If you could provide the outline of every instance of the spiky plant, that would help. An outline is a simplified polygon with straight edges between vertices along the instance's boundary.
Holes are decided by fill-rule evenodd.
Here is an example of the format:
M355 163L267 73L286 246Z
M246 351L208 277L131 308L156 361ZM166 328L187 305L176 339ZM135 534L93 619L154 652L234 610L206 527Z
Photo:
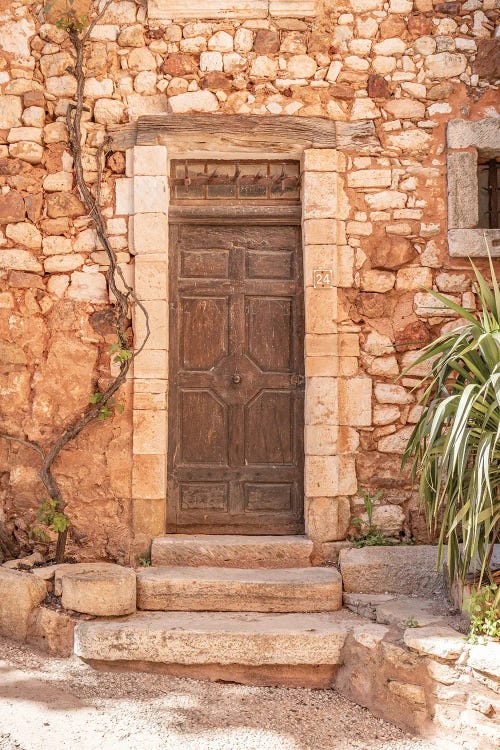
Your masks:
M465 580L472 565L479 574L479 585L484 579L494 583L496 576L490 568L493 546L499 539L500 521L500 291L493 264L490 257L492 288L474 264L475 289L481 309L475 314L435 291L430 292L439 303L460 316L464 323L453 330L445 333L424 348L419 358L405 372L426 361L431 361L431 373L424 380L425 389L421 400L424 410L409 440L403 459L403 465L411 461L413 478L418 481L429 530L438 536L439 564L446 553L450 575Z

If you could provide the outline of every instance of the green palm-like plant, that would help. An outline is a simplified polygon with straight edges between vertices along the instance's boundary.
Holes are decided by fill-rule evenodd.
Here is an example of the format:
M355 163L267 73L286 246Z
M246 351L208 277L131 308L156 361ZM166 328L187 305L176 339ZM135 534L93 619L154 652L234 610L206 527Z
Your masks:
M440 303L464 319L464 325L445 333L423 349L421 356L405 372L425 361L432 361L431 374L424 380L425 388L421 401L423 412L411 435L403 459L403 465L412 460L412 478L418 479L429 531L438 533L438 556L440 565L446 552L450 576L466 579L472 562L479 573L479 584L484 579L494 582L495 577L490 568L493 546L499 539L500 521L500 289L490 257L492 287L472 262L476 280L475 289L481 307L477 315L435 291L430 292Z

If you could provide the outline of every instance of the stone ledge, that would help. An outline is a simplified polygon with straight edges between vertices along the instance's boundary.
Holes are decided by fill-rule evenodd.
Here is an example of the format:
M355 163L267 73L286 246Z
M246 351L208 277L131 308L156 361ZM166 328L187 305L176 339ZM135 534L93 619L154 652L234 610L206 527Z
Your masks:
M492 257L500 257L500 229L450 229L448 232L448 239L449 253L451 257L488 257L488 250Z
M263 19L269 16L294 18L313 17L317 15L317 0L238 0L196 0L187 5L183 0L148 0L148 18L153 20L208 19Z

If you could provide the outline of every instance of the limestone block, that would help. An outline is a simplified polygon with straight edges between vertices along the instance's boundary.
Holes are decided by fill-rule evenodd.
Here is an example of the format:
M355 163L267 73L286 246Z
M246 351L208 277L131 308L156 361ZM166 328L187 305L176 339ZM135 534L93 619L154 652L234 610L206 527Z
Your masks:
M394 99L385 103L383 108L393 117L399 119L408 119L421 120L425 118L425 103L408 98L402 98L400 99Z
M65 123L60 121L56 121L48 124L44 127L44 140L46 144L60 142L64 141L65 143L69 139L68 132Z
M373 210L384 210L394 208L402 208L406 205L407 197L406 193L390 190L365 195L365 199L369 207Z
M166 176L136 176L133 178L134 204L134 212L139 214L167 212L167 200L168 190L167 177Z
M78 563L73 565L69 564L59 566L55 572L54 589L56 595L60 595L63 608L96 616L119 616L134 613L136 608L136 575L134 570L110 563Z
M363 377L349 378L340 378L338 382L338 396L339 424L343 425L358 426L367 426L371 425L372 382L371 378Z
M67 191L71 191L73 184L73 174L70 172L59 171L48 175L44 178L43 185L44 190L48 192Z
M491 641L487 643L474 645L470 647L467 665L496 679L500 679L500 643L497 641Z
M399 533L402 529L405 521L405 514L399 505L384 505L382 506L376 506L373 511L372 522L377 529L387 536L392 536L397 537ZM361 513L360 517L367 525L369 521L367 513Z
M132 483L132 492L134 498L152 499L163 498L166 492L166 460L165 455L144 455L136 454L134 457Z
M84 90L85 96L93 99L97 99L111 97L114 91L114 84L112 80L107 78L100 80L94 77L90 77L85 79L85 85Z
M189 92L170 97L169 103L174 113L179 114L193 112L203 113L204 112L214 112L218 110L219 104L217 97L212 92L205 90L199 90L201 91Z
M308 664L341 664L342 651L348 632L358 624L353 615L342 612L334 613L297 614L185 612L144 612L126 620L81 623L75 630L75 653L82 658L110 661L128 659L180 664L241 664L251 665Z
M143 610L220 611L293 612L336 611L342 607L341 579L337 569L316 567L283 569L242 569L211 567L160 567L141 570L137 572L138 607Z
M144 378L155 378L160 379L167 378L168 372L168 363L166 350L163 346L161 349L146 349L136 356L134 363L134 371L135 377Z
M478 209L478 199L477 151L463 151L448 154L447 162L448 214L448 225L449 229L472 228L477 226L479 220Z
M337 290L335 287L331 289L315 289L310 287L306 288L305 311L305 318L306 332L311 333L322 334L335 333L337 329L338 308L337 297Z
M70 298L78 300L101 303L106 302L108 298L106 278L102 273L87 273L78 271L74 271L71 275L71 282L67 293Z
M290 78L294 79L311 78L315 73L318 66L313 58L304 54L300 54L298 55L292 55L287 62L287 71Z
M22 101L19 96L4 95L0 97L0 129L7 129L21 125L22 105Z
M166 213L145 213L143 214L135 214L133 218L133 250L136 254L145 253L166 253L168 248L168 223Z
M348 187L357 188L373 188L390 187L392 179L392 174L390 169L366 169L348 173L347 182Z
M401 132L403 133L391 134L387 139L388 145L392 146L399 149L403 152L407 152L420 153L424 154L428 152L428 148L433 136L420 129L415 128Z
M38 164L42 161L43 153L43 147L38 143L30 141L25 141L21 142L17 142L9 145L9 155L13 158L17 158L27 162L30 164Z
M43 238L42 247L44 255L64 255L72 252L72 239L61 236L47 236Z
M342 540L346 537L350 522L350 503L348 497L307 497L305 505L305 515L306 531L309 537L316 542L325 542Z
M436 54L425 57L425 67L434 78L450 78L458 76L465 71L467 64L467 59L465 55L460 53L456 54L448 52L440 52Z
M397 37L383 39L381 42L374 45L373 51L378 55L387 56L399 55L404 53L406 49L405 41Z
M407 628L404 633L403 639L405 644L410 648L426 655L435 656L447 660L456 660L466 648L465 636L448 626L440 625L429 625L421 628Z
M385 293L393 289L395 282L395 274L387 271L370 270L362 271L361 278L361 290L369 292Z
M115 182L115 195L116 205L115 212L119 215L129 215L134 213L134 208L133 179L129 178L118 178Z
M54 656L66 658L73 654L74 628L77 621L75 617L66 612L49 608L50 607L41 606L32 611L28 627L27 642L37 648Z
M150 334L146 344L146 349L154 349L159 350L168 348L168 308L166 300L144 300L143 305L148 313ZM146 333L144 314L137 306L134 311L134 315L133 320L135 341L139 343L144 340Z
M396 290L407 290L427 288L432 288L432 272L430 268L418 266L411 266L400 269L397 273L396 280Z
M50 77L46 79L46 89L48 93L59 98L71 98L75 96L77 84L74 76L68 75L61 75L63 76Z
M167 175L167 149L163 146L156 145L154 146L136 146L133 150L133 172L134 176L141 175Z
M269 0L229 0L194 0L188 5L182 0L148 0L148 14L150 19L182 19L207 19L214 18L219 19L223 18L262 19L267 18Z
M338 425L338 383L336 378L313 377L308 379L306 387L306 406L305 411L307 424Z
M303 225L304 245L324 244L335 244L337 241L337 220L333 219L305 219Z
M340 566L344 584L344 590L349 593L389 593L427 596L442 588L442 576L436 573L437 548L429 545L415 546L367 547L347 550L340 553Z
M18 641L24 641L27 635L29 622L32 611L41 604L47 593L47 587L45 582L26 572L0 567L0 634Z
M278 73L278 64L276 60L264 55L259 55L253 61L250 70L250 76L260 79L275 79Z
M334 497L340 495L355 494L357 487L354 459L350 456L344 455L342 456L306 456L305 465L305 494L309 497Z
M64 273L74 271L82 266L85 261L84 257L78 253L69 253L71 254L56 255L52 255L44 260L44 267L45 273Z
M346 166L345 161L345 157L341 152L334 149L306 149L303 153L303 170L306 172L310 171L329 172L340 172L344 171Z
M420 317L450 317L454 315L453 311L446 307L445 304L436 298L431 293L423 292L418 292L415 296L414 301L415 313ZM451 300L457 304L460 304L461 298L453 295L445 295Z
M133 449L134 454L150 454L163 455L165 452L167 438L166 429L167 424L166 413L164 410L134 410L133 418L134 422Z
M412 403L413 399L412 395L402 386L392 384L380 383L376 383L374 389L374 394L377 401L384 404L400 404L402 405Z
M302 568L310 566L310 558L313 551L313 542L305 536L256 536L234 535L190 535L176 534L160 536L153 540L151 556L153 566L202 566L232 568Z
M25 271L39 273L43 273L43 266L28 250L16 249L2 249L0 252L0 269Z
M396 680L389 680L388 685L388 690L399 698L409 702L410 703L425 706L426 702L425 691L422 686L410 683L406 683Z
M96 122L107 125L119 123L122 119L125 107L121 102L113 99L102 98L98 99L94 107L94 118Z
M380 452L389 453L403 454L407 446L410 437L413 431L413 427L406 427L398 431L379 440L377 447Z
M15 224L9 224L6 226L5 233L7 237L17 244L21 245L33 250L37 250L41 248L42 242L42 236L38 229L32 224L28 222L20 222Z
M0 40L0 49L19 58L28 58L30 55L30 38L35 34L36 30L33 20L25 18L15 21L2 21L2 32Z
M86 214L86 210L81 200L73 193L61 191L49 194L46 198L47 208L47 215L51 218L71 217L72 218Z
M498 117L493 117L471 122L464 120L455 119L450 121L447 126L447 144L449 149L464 149L472 146L481 150L498 148L498 141L500 134L500 123Z
M138 255L135 260L135 290L140 300L167 300L167 262L153 259L146 255Z

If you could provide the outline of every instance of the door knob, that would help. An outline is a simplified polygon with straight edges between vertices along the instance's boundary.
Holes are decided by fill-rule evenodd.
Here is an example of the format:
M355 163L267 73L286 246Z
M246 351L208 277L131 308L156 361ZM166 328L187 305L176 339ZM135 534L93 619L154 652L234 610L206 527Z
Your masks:
M235 384L240 384L242 379L241 376L238 372L235 372L232 377L232 382Z

